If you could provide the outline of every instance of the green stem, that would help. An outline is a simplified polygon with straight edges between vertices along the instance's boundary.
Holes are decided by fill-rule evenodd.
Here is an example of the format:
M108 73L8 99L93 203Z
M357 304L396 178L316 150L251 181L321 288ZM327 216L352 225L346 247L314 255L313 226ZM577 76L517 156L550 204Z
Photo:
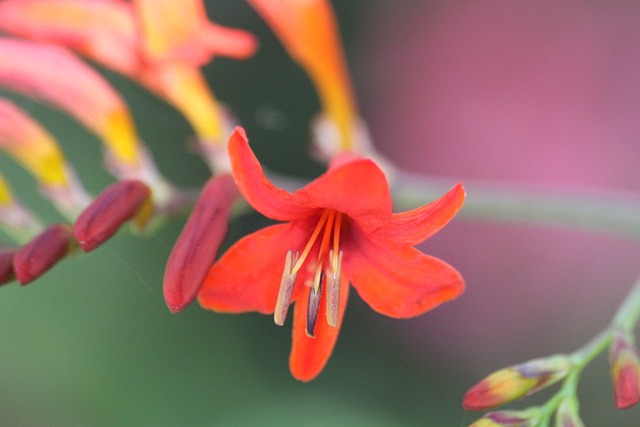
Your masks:
M612 328L620 328L627 332L631 332L640 318L640 279L638 279L633 287L618 310L612 321Z
M483 181L464 180L464 184L467 194L464 207L460 212L459 217L481 220L527 224L552 225L603 231L619 234L629 237L640 238L640 196L634 193L601 190L595 191L545 188L529 186L516 186ZM398 210L403 210L425 204L442 195L454 185L457 180L416 175L396 170L393 181L393 192Z

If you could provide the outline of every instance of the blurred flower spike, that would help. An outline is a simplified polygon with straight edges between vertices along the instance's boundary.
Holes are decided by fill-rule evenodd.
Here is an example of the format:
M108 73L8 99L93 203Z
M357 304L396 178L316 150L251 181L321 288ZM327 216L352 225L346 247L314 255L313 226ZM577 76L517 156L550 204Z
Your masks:
M333 160L327 172L306 186L292 193L279 189L266 179L260 164L251 150L243 130L239 127L230 138L229 147L233 176L240 192L253 208L267 217L284 223L265 228L245 237L232 246L211 269L199 294L199 302L204 307L218 311L236 313L251 311L274 315L275 324L284 325L290 303L295 302L290 370L295 378L305 381L315 378L324 367L336 342L346 305L350 285L354 286L364 301L381 314L396 318L414 317L460 295L464 287L463 279L456 270L441 260L423 254L412 247L430 237L448 223L462 206L465 195L462 185L458 184L438 200L409 212L393 214L389 186L384 174L373 161L345 153Z
M570 371L572 366L569 358L563 355L557 355L548 358L536 359L520 364L511 366L494 372L467 391L463 400L463 407L468 410L484 410L496 407L532 394L543 388L552 385L566 376Z
M540 415L537 410L535 408L522 411L501 411L488 413L474 423L469 427L535 427L539 425Z
M322 105L322 112L314 123L314 143L318 155L329 160L342 151L348 150L373 159L378 157L371 145L367 129L360 117L343 51L335 15L329 1L325 0L247 0L270 26L289 54L308 74L320 98Z
M211 168L228 170L224 145L232 127L228 113L216 100L199 68L217 55L241 59L251 56L257 47L255 38L245 31L230 29L213 24L207 20L202 0L177 1L173 0L152 1L137 0L130 3L119 0L64 0L53 2L46 0L6 0L0 4L0 29L19 36L53 43L64 46L134 80L175 107L190 123L197 135L201 150Z
M615 404L620 409L628 409L637 404L640 399L640 360L633 336L625 332L619 331L614 334L609 353L611 368L611 374L613 383Z
M226 233L230 208L237 195L234 182L227 173L230 169L226 145L232 127L228 113L216 101L199 68L220 55L241 59L251 56L257 47L255 38L245 31L227 28L208 22L202 0L177 1L61 0L55 2L39 0L0 1L0 55L0 89L40 101L65 113L97 136L104 146L106 167L119 180L95 198L86 192L55 138L40 124L11 101L0 98L0 151L6 153L33 175L43 192L71 224L57 224L47 227L19 201L4 178L0 177L0 225L20 247L2 249L2 283L16 278L23 284L30 283L78 248L90 252L112 237L124 223L131 221L137 230L144 230L155 217L159 220L192 208L195 191L177 189L159 173L149 151L142 143L127 104L110 83L73 53L78 53L134 80L175 107L191 123L200 143L199 152L215 174L211 181L225 190L211 190L211 185L206 186L203 195L214 199L198 202L196 209L199 220L196 232L203 232L208 226L217 231L195 236L188 231L178 246L178 253L197 253L197 258L172 256L173 264L200 275L181 275L189 279L171 281L176 289L190 289L190 297L183 297L180 309L194 299ZM174 297L168 304L174 312L177 306Z

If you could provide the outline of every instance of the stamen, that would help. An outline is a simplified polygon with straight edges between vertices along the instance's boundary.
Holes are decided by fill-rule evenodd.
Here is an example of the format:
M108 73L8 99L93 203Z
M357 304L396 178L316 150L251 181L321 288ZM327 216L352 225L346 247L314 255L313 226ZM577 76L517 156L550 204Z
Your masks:
M326 315L328 324L333 327L337 327L339 315L340 290L341 276L341 271L343 252L339 251L337 256L335 256L335 252L331 250L329 255L330 261L330 265L327 271L327 298Z
M299 258L292 269L291 274L296 274L302 266L305 260L312 248L316 240L327 220L331 211L326 209L325 209L322 214L307 244Z
M318 288L316 291L315 286L310 288L309 292L308 301L307 315L306 326L306 332L307 336L311 338L315 338L315 327L318 315L319 308L322 291L322 279L325 273L320 273L320 279Z
M339 249L340 235L342 219L343 214L338 212L335 218L334 224L333 243L333 254L339 254L339 260L341 263L342 255ZM338 259L330 255L333 263L332 266L333 270L336 271L342 268L338 266Z
M274 323L280 326L283 326L285 322L290 304L290 301L296 278L297 273L292 271L292 265L298 261L298 251L296 251L294 255L291 249L286 254L285 264L280 286L275 308L274 313Z

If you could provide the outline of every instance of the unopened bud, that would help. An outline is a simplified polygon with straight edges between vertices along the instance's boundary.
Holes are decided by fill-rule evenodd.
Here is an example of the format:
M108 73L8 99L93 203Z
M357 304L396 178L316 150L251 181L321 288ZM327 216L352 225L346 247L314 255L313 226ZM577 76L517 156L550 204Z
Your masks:
M49 227L25 245L15 252L13 259L13 268L17 279L23 286L38 278L52 267L72 250L75 248L75 243L69 226L65 224L56 224Z
M547 358L536 359L520 364L511 366L494 372L470 389L465 395L463 401L463 407L468 410L483 410L493 408L531 394L558 381L567 375L571 368L571 364L567 356L560 355Z
M232 205L238 194L234 181L230 175L221 175L210 179L204 188L185 226L173 248L166 265L163 284L165 300L171 312L176 313L188 306L195 299L208 272L216 257L219 248L227 234L229 216Z
M632 336L624 332L615 332L609 353L611 368L611 374L613 382L615 404L620 409L628 409L635 405L640 399L640 358Z
M86 252L93 250L102 244L115 234L122 224L130 219L135 218L137 225L141 226L145 224L151 214L151 191L143 182L135 180L124 180L111 185L105 190L83 211L75 222L73 228L73 233L81 248Z

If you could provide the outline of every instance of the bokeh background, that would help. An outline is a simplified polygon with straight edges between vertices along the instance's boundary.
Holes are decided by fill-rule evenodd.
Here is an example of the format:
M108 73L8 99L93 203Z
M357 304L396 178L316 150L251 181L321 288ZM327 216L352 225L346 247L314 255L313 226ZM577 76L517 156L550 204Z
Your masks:
M288 373L290 326L276 327L269 317L254 314L220 315L194 306L174 316L164 306L161 287L164 263L185 220L179 218L152 236L140 238L125 231L93 253L66 260L36 282L21 289L16 283L2 288L0 300L0 425L31 426L191 425L198 426L466 426L477 417L459 406L465 390L486 374L508 364L579 347L605 326L640 271L640 248L630 240L579 231L456 220L421 248L448 261L464 273L468 288L463 297L417 319L398 321L378 316L352 293L340 339L326 370L311 384L298 383ZM565 188L580 186L638 191L640 147L640 3L629 1L501 1L347 0L334 2L362 112L378 150L404 169L471 182L481 179ZM220 23L252 30L262 42L257 56L243 63L218 58L205 69L212 88L246 127L256 153L271 169L299 177L316 177L323 169L309 157L309 122L320 107L306 76L288 57L261 20L243 1L207 1L210 17ZM140 131L165 175L183 186L200 186L209 175L205 165L188 149L191 131L178 113L119 76L103 72L129 101ZM64 116L30 100L13 97L56 135L88 188L97 193L112 181L103 168L97 139ZM606 357L600 357L584 374L580 389L583 418L588 426L638 426L639 408L621 413L614 408ZM40 197L32 179L5 157L0 157L0 168L11 180L23 200L50 221L62 220ZM247 215L234 222L227 243L268 223L260 215ZM523 407L549 396L545 393L512 406Z

